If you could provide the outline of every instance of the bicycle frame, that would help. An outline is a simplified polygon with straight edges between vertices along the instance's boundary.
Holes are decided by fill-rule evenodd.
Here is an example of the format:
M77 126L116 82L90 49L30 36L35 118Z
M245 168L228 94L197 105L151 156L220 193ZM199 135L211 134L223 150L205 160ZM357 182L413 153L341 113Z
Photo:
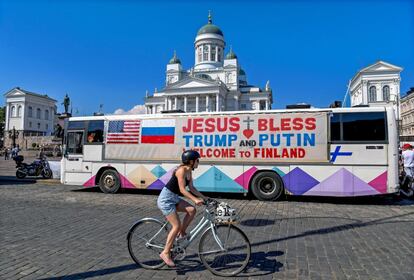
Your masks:
M201 232L203 233L208 230L211 229L215 240L219 246L221 250L219 251L225 251L224 247L221 241L217 235L215 228L215 224L211 215L205 206L204 213L202 218L196 226L191 230L190 235L190 239L184 244L178 246L184 249L188 247ZM160 249L164 249L164 246L161 246L151 243L153 239L155 239L161 231L162 232L166 228L169 222L167 220L153 237L146 242L145 246L150 247L158 248ZM152 218L147 218L139 221L140 222L148 220L152 220L159 221ZM205 252L205 254L210 253L214 253L218 251L213 251L211 252Z

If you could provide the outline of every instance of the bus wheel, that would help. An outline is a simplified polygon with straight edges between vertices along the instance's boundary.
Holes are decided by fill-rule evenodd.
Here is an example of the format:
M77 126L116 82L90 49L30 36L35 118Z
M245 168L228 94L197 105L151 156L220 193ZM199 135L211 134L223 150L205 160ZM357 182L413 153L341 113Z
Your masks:
M102 192L107 193L116 193L119 189L121 186L119 175L117 171L110 169L103 171L99 181L99 186Z
M279 199L283 192L283 182L281 178L277 174L273 172L265 171L267 172L261 172L254 176L251 182L251 189L255 197L260 200L269 201L275 200Z

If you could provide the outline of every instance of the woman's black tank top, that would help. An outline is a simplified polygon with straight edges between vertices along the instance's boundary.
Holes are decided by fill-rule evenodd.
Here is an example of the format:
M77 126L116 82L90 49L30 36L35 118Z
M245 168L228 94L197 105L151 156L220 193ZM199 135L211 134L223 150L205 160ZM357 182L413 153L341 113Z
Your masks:
M178 179L174 171L174 173L173 175L165 186L168 189L174 193L178 195L183 196L183 195L180 191L178 181ZM186 186L188 186L190 180L186 179L188 178L186 176L185 181Z

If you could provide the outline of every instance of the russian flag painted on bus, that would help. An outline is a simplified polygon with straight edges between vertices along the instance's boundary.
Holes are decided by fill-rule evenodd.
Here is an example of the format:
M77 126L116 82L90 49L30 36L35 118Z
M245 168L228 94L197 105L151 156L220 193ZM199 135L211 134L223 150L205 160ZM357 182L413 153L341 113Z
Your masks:
M157 120L142 120L141 141L142 144L174 144L175 136L175 119L159 119Z

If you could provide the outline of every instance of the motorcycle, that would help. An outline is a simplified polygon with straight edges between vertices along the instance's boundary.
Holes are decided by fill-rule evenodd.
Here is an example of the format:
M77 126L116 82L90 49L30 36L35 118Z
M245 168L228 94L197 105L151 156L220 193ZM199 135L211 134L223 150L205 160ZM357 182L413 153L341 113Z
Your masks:
M16 163L16 177L20 179L22 179L26 177L27 176L40 176L40 174L43 178L48 179L52 178L53 174L49 164L47 160L43 157L36 159L33 163L29 164L24 163L24 157L20 155L13 158Z

